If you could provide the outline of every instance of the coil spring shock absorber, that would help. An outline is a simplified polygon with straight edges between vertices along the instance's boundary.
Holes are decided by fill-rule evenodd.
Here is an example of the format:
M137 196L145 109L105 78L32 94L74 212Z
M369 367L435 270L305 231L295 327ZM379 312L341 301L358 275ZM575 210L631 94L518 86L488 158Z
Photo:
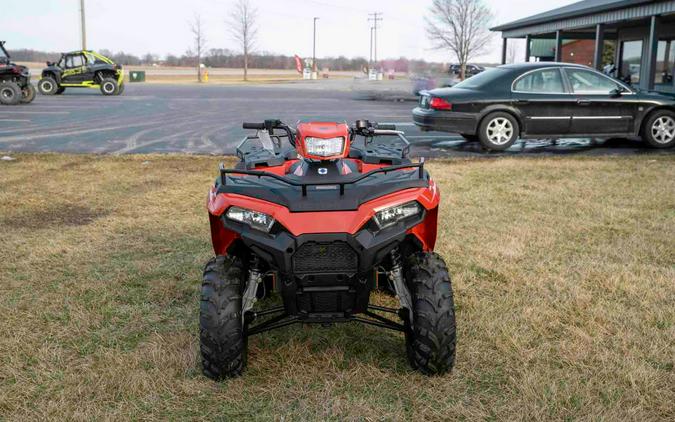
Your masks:
M412 298L410 292L405 283L403 275L402 261L399 249L395 247L390 253L390 257L392 265L390 270L387 274L390 280L393 285L400 302L402 308L407 309L409 316L409 321L412 327L413 321L413 313Z
M260 270L260 262L258 256L254 254L252 254L249 264L248 278L245 290L242 299L242 324L245 324L246 320L246 313L251 310L257 299L256 295L259 285L262 281L262 274Z

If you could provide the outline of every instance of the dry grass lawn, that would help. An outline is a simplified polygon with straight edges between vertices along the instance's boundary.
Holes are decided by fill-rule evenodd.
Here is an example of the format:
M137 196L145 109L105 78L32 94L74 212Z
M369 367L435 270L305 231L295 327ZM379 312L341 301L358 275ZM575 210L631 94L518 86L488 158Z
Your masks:
M243 378L217 384L201 376L198 352L198 305L201 270L211 253L205 206L206 192L215 175L219 158L183 156L18 155L16 161L0 163L0 420L192 419L321 420L675 420L675 156L502 159L435 161L428 166L443 192L438 251L445 257L453 275L458 317L458 352L453 374L430 379L408 369L402 335L351 323L332 328L297 326L251 338L248 370ZM378 303L392 299L377 295Z

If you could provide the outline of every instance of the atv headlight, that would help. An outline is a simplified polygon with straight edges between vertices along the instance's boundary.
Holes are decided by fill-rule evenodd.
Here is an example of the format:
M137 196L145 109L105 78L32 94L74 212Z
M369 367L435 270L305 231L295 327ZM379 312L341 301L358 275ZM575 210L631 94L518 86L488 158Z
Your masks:
M390 207L377 212L374 217L374 220L380 230L390 226L391 226L409 217L419 215L422 211L422 209L418 202L412 201L399 205Z
M326 157L338 155L342 153L344 146L344 137L337 137L325 139L312 137L306 137L304 141L306 153L309 155L313 155L317 156Z
M246 224L252 228L269 233L275 221L275 219L264 213L233 206L227 210L226 216L227 218L241 223Z

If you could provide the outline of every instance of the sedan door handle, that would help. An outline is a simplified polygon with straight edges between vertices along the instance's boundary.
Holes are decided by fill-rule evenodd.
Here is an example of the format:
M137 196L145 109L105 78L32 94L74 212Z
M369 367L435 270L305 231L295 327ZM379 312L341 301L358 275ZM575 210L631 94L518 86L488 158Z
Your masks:
M529 104L529 100L525 100L519 99L520 100L515 100L515 104L520 105L524 105Z
M591 101L587 100L586 100L581 99L577 100L578 105L585 106L587 106L591 104Z

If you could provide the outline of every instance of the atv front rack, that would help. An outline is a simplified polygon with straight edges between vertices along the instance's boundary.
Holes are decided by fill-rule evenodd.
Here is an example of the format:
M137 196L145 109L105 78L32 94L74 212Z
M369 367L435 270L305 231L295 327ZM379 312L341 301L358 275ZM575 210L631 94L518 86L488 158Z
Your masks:
M339 186L340 195L344 195L345 186L357 183L376 174L384 173L385 175L390 172L405 169L418 169L418 176L420 180L425 179L424 164L424 160L422 157L419 163L414 163L394 165L372 170L362 174L358 174L353 177L346 179L321 181L317 182L311 181L302 181L290 179L286 177L264 171L254 170L230 169L226 169L222 162L219 167L222 185L227 185L227 174L238 174L259 177L269 177L277 180L292 186L301 187L302 191L302 196L307 196L307 186Z
M347 315L340 313L321 313L309 314L300 316L287 314L283 306L278 306L258 311L253 311L249 312L245 315L248 325L256 319L263 316L279 314L265 321L252 326L247 326L245 332L246 336L250 336L297 323L310 323L329 324L341 322L359 322L370 325L402 332L406 329L404 325L377 314L372 311L377 311L402 316L401 310L373 305L369 305L368 310L363 313L367 318L355 315Z

